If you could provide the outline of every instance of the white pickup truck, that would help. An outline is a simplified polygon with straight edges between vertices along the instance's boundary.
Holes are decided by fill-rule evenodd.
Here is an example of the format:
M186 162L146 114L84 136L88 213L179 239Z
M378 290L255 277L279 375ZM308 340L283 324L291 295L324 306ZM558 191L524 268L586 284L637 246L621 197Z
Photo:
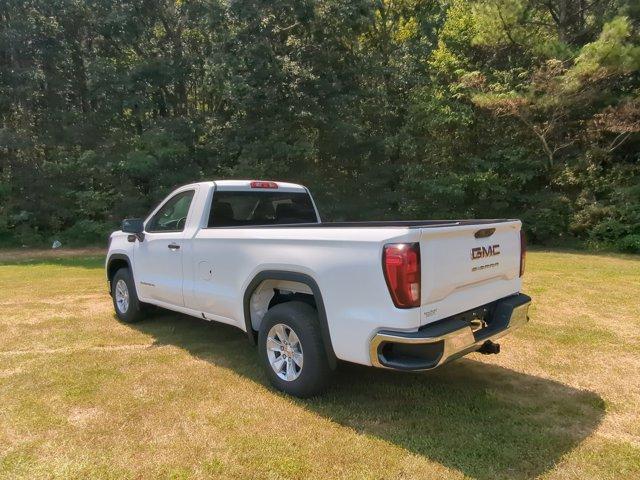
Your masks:
M189 184L174 191L145 219L124 219L121 230L111 234L105 267L116 314L124 323L141 320L146 306L151 304L204 319L230 324L245 331L250 341L258 344L260 358L274 387L296 396L316 395L326 386L338 360L398 370L428 370L473 351L497 353L500 346L492 341L527 321L530 298L520 292L525 260L525 246L519 220L481 220L354 222L322 223L307 187L285 182L224 180Z

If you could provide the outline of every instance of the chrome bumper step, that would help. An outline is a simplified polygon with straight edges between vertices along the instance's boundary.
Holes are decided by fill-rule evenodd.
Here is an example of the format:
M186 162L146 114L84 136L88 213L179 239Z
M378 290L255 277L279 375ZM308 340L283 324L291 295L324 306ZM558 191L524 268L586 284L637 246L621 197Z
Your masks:
M532 298L524 294L516 294L499 300L489 305L490 313L485 320L486 326L480 329L473 330L469 322L462 319L466 312L432 323L414 332L404 332L380 331L373 337L370 347L371 364L376 367L415 371L420 370L429 370L479 349L488 341L496 340L528 321L528 309Z

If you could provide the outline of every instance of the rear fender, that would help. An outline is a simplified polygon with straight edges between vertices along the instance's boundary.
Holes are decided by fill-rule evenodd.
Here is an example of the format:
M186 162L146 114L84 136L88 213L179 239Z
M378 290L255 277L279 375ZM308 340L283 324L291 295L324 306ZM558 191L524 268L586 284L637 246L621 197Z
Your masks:
M267 270L257 273L249 284L244 293L243 302L246 332L251 343L255 345L256 341L255 332L252 327L251 317L250 302L252 294L261 283L267 280L284 280L296 282L304 284L308 286L313 294L315 300L325 352L331 368L335 369L337 362L337 358L333 349L329 331L327 318L321 291L315 280L310 276L302 273L289 271Z

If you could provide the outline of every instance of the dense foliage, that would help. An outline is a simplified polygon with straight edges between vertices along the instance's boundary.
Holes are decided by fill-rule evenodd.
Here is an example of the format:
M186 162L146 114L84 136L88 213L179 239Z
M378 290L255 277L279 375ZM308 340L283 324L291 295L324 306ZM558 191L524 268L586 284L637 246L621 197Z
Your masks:
M455 217L522 217L532 241L542 243L576 241L640 252L640 4L627 0L492 0L488 2L397 0L0 0L0 243L35 244L57 238L78 243L100 242L123 216L140 215L175 186L198 179L259 178L289 180L309 184L326 219L450 218Z

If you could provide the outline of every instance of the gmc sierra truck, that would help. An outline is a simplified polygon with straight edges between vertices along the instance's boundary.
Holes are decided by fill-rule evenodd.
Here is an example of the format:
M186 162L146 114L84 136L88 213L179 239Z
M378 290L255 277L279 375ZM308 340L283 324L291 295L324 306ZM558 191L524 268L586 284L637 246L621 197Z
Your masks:
M125 219L120 230L111 234L106 262L107 277L116 315L123 323L141 320L150 304L207 320L230 324L243 330L253 344L257 343L260 359L273 386L289 394L303 397L317 394L326 387L338 360L389 369L416 371L432 369L471 352L498 353L499 345L493 341L528 321L529 297L520 292L525 263L525 245L520 221L507 219L350 222L323 223L307 187L285 182L227 180L195 183L176 189L145 219Z

